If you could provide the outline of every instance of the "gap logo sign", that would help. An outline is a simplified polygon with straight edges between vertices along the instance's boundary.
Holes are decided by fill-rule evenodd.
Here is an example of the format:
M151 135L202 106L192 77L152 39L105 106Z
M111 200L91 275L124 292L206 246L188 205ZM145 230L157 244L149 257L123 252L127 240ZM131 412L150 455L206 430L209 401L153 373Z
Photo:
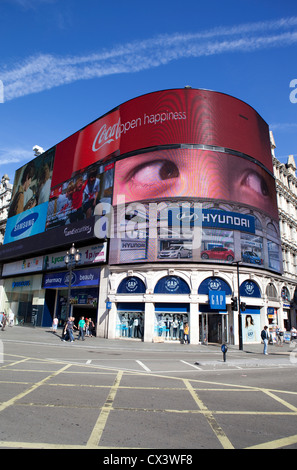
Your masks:
M4 244L19 240L43 232L45 228L47 213L48 202L44 203L10 218L7 221L7 222L4 240Z
M224 291L210 290L209 293L209 300L210 308L213 309L217 310L222 309L226 310L226 296Z

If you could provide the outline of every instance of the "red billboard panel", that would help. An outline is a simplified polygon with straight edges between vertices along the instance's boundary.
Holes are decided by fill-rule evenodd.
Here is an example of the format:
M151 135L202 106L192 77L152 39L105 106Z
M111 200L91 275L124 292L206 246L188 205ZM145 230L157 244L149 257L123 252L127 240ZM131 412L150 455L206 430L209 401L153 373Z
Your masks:
M120 146L121 128L120 112L117 110L99 119L80 131L75 151L73 165L73 172L76 172L104 159L108 155L114 154L118 151Z
M268 126L255 110L245 103L228 95L205 90L185 89L175 89L156 92L138 97L120 105L117 109L100 118L57 145L52 186L63 183L76 173L99 161L143 149L157 146L183 144L215 146L221 147L245 154L255 159L272 172L273 171L269 137Z
M79 135L79 132L76 133L64 140L56 146L56 151L54 165L52 180L52 187L53 187L66 181L71 178L73 171L73 160L76 146Z

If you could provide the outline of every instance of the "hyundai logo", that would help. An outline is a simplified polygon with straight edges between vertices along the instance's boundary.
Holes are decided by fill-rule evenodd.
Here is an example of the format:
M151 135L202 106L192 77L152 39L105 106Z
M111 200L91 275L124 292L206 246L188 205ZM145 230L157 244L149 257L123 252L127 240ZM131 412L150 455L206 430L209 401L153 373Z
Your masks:
M199 217L196 213L187 212L183 212L178 214L177 214L176 218L179 220L185 220L194 221L200 218Z

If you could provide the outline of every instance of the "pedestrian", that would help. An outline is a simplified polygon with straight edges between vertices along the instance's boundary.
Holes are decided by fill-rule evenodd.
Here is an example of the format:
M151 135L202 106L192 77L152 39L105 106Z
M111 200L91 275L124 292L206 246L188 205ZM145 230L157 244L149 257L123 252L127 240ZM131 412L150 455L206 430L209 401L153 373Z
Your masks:
M291 328L291 340L296 340L297 336L297 331L294 326Z
M187 344L185 343L189 344L189 324L187 323L185 323L184 328L184 344Z
M73 317L69 317L64 331L66 332L66 336L63 339L63 341L66 341L68 338L69 336L70 342L74 342L73 330L74 328L74 319Z
M63 327L62 336L61 340L63 341L67 341L69 338L68 339L67 326L67 322L65 322Z
M91 337L90 330L90 319L86 318L85 321L85 336L89 337L90 335Z
M1 330L4 331L5 329L6 324L7 320L7 318L5 314L6 313L3 313L2 326Z
M52 325L52 330L55 335L57 331L58 322L58 318L56 316L53 320Z
M89 335L90 337L95 336L96 336L95 331L95 325L92 319L90 317L89 322Z
M263 352L266 356L268 354L267 351L268 342L269 338L268 326L264 326L264 328L261 332L261 337L264 343L264 348Z
M78 340L79 340L81 336L82 340L83 342L84 340L85 325L85 321L84 316L82 316L78 324L79 333Z
M278 325L276 325L275 333L276 333L277 340L277 344L280 345L281 345L282 342L280 336L280 331L281 331Z
M14 324L14 314L12 310L10 308L9 313L9 325L11 328Z
M3 323L4 312L0 312L0 327L2 327Z

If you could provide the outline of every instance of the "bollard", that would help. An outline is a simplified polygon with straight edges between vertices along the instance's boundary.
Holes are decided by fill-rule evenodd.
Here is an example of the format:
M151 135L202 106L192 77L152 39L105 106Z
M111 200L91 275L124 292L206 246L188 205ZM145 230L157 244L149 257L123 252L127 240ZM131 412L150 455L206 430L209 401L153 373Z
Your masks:
M226 361L226 355L228 348L226 344L222 344L221 349L222 353L223 351L223 357L225 363Z

